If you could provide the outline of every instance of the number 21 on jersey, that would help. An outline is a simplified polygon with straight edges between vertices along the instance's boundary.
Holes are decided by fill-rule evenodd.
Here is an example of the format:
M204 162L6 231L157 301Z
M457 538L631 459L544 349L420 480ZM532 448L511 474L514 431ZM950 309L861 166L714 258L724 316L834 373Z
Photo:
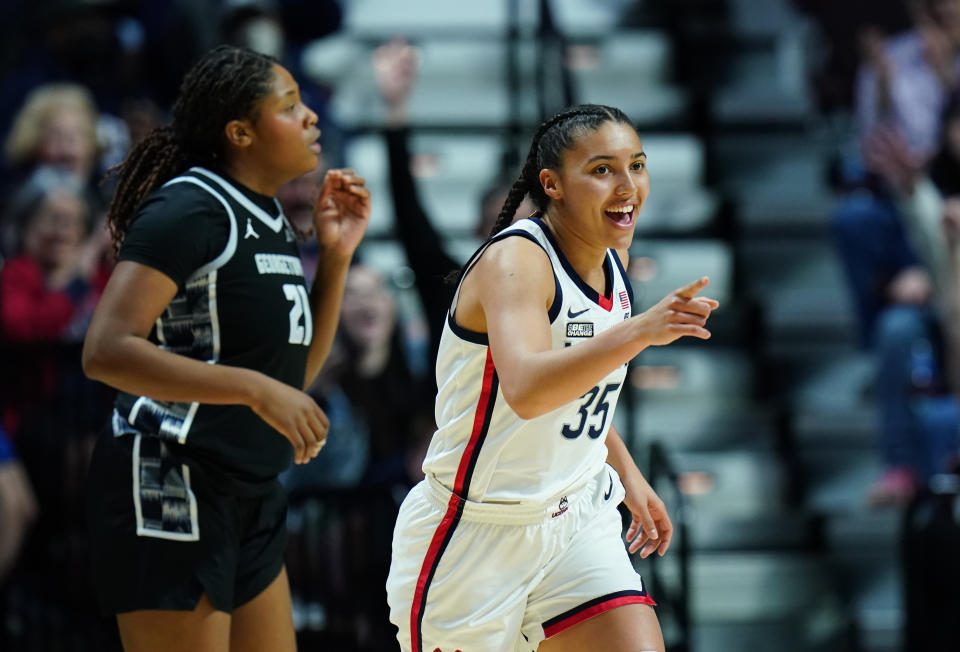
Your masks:
M282 286L286 299L294 303L289 312L289 322L290 328L288 342L292 344L301 344L308 347L312 340L312 321L309 300L306 289L303 285L287 283Z

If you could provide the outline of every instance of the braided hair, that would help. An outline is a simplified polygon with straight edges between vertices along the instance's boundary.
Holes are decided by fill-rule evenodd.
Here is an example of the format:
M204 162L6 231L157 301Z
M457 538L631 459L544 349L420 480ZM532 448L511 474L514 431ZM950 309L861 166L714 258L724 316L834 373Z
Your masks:
M228 146L223 127L233 119L247 119L256 122L258 103L271 92L275 59L248 49L231 46L219 46L202 57L185 75L172 110L172 124L153 130L131 150L124 161L107 172L109 176L117 176L117 187L106 216L115 250L118 251L138 207L151 192L168 180L193 165L212 167L222 166L228 154Z
M603 105L583 104L571 108L554 116L541 124L533 137L529 151L519 176L512 186L489 235L491 237L510 224L516 211L526 195L530 194L539 214L545 212L550 201L539 181L539 173L543 168L556 169L560 167L562 155L572 147L577 136L597 129L607 121L633 126L628 117L619 109Z

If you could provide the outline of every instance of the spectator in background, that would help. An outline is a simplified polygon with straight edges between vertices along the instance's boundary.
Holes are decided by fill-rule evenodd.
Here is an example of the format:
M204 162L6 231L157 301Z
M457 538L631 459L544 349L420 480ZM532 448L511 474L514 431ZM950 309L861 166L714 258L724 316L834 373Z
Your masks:
M936 392L937 373L929 371L932 359L936 359L936 328L929 330L938 317L930 308L934 290L927 261L920 257L905 228L898 200L901 190L882 152L882 143L894 139L903 145L901 153L912 170L922 170L939 148L943 109L960 81L960 0L925 0L917 4L913 30L888 39L869 31L862 39L863 62L856 86L859 154L843 166L842 187L845 193L834 216L839 248L859 320L861 343L877 355L876 397L880 407L880 437L885 472L868 493L872 504L904 503L913 494L916 484L925 475L923 462L916 457L916 443L924 438L923 428L911 410L910 399L915 392ZM898 362L905 354L910 363L905 369ZM928 334L918 340L920 330Z
M284 476L285 483L290 489L340 487L361 484L368 488L408 488L422 478L421 464L429 438L434 430L432 393L424 373L425 346L409 335L399 313L397 299L379 270L355 259L348 272L336 342L317 380L309 391L331 420L328 444L309 467L290 469Z
M315 272L319 254L319 246L313 233L313 207L318 196L327 170L326 159L322 152L318 156L318 165L316 169L280 187L276 196L282 207L285 215L299 237L299 250L305 278L308 282L312 282Z
M90 312L98 297L107 272L101 267L102 253L110 247L106 229L94 231L91 210L81 187L75 177L60 170L45 167L35 170L11 202L10 221L17 225L16 254L0 272L3 308L0 317L4 335L11 341L25 341L33 338L81 341Z
M341 382L347 363L342 337L337 337L320 372L308 392L320 406L330 421L330 430L324 449L310 465L293 465L279 477L289 491L352 487L358 484L366 471L369 460L369 438L368 425L344 391ZM312 283L319 256L319 246L313 233L313 209L327 169L324 156L321 152L317 169L283 185L277 192L284 214L299 236L299 254L307 283Z
M416 287L428 325L430 339L428 365L431 386L436 389L433 373L443 323L453 295L454 286L447 277L464 263L445 252L443 238L433 225L422 204L411 169L411 156L409 148L408 103L416 78L419 61L418 50L401 39L395 39L374 50L372 62L378 89L387 109L385 137L388 151L390 183L395 215L395 234L404 249L408 263L414 272ZM500 176L492 182L481 198L474 235L479 243L488 236L512 183L512 177ZM516 212L516 216L527 216L533 209L533 204L526 198Z
M0 585L2 585L6 576L16 559L30 524L37 515L37 504L29 481L20 462L17 458L14 448L6 433L0 427Z
M310 2L299 0L223 0L220 17L221 42L247 48L274 57L300 81L301 98L318 114L318 126L324 134L324 150L326 159L336 168L342 164L344 134L330 113L330 102L334 89L319 84L304 72L303 51L308 42L334 32L340 28L342 17L339 3L334 0L314 0Z
M420 478L419 462L432 424L432 399L424 372L426 352L408 332L400 317L397 300L383 275L371 266L355 260L348 273L337 340L317 380L309 391L331 420L328 443L315 461L308 467L290 469L283 478L290 488L346 486L359 482L408 485ZM312 233L312 209L326 166L322 157L318 169L285 184L276 194L287 218L301 236L300 251L305 277L310 280L317 263L317 245Z
M85 562L87 551L80 501L96 430L109 413L111 393L103 386L83 376L80 360L82 339L107 276L99 266L109 242L102 230L92 233L91 211L80 183L71 172L42 166L32 173L10 203L10 221L18 226L12 256L0 270L0 418L16 444L22 466L39 505L35 522L10 577L12 594L17 596L18 611L11 617L19 618L25 632L35 632L32 640L57 636L56 629L47 630L48 623L56 621L66 630L78 627L77 623L97 622ZM30 645L20 634L9 642L17 650Z
M49 415L75 401L69 410L92 411L96 404L85 405L80 396L89 398L85 389L78 396L72 393L93 384L83 379L79 362L79 347L109 271L104 262L110 244L106 231L99 227L94 231L91 211L82 187L73 174L45 166L34 171L11 202L8 221L17 227L12 256L0 270L0 336L5 343L5 362L2 375L9 385L2 396L7 400L2 420L13 435L18 437L23 419ZM99 416L90 415L90 427L96 427ZM72 386L68 398L60 393Z
M415 360L425 355L407 335L399 318L397 300L387 285L384 276L370 265L355 263L348 274L341 315L340 338L345 355L345 362L340 381L343 391L368 424L370 443L370 459L363 481L369 484L411 486L422 478L420 464L434 426L432 393L424 377L415 373L412 369L424 367Z
M92 95L81 85L63 83L43 86L34 90L26 98L14 120L13 127L6 142L5 151L8 161L13 168L20 170L28 170L39 165L47 165L60 168L73 174L77 179L85 182L91 179L96 170L97 154L97 111Z
M895 193L876 157L870 154L870 149L878 134L896 132L909 148L905 153L914 159L913 167L922 168L938 148L942 110L960 78L960 0L924 0L916 17L914 29L886 40L876 32L867 32L862 39L863 62L857 83L858 153L845 163L841 184L846 193L839 206L836 218L841 254L848 273L861 326L861 338L865 345L870 342L878 313L886 304L915 304L925 302L929 284L924 281L919 261L906 236L896 205Z
M878 316L875 342L878 361L877 394L882 406L881 445L888 474L872 488L869 498L875 504L904 501L912 495L915 484L945 470L956 453L960 421L955 393L960 375L960 336L955 322L960 312L960 298L950 250L950 230L944 228L957 204L954 198L960 195L960 100L953 97L944 114L939 147L928 164L917 158L900 130L878 126L865 143L864 152L868 164L875 169L890 189L898 212L903 217L907 242L917 252L920 265L901 274L897 281L915 301L886 307Z
M944 113L939 148L927 166L920 167L909 146L900 133L894 130L878 130L871 138L865 152L895 193L910 241L918 253L930 283L929 307L925 309L897 307L889 308L880 319L886 327L881 354L881 391L889 391L890 386L908 390L909 404L905 404L904 411L916 425L905 430L914 437L906 441L915 452L909 460L922 480L946 470L957 452L957 434L960 424L955 393L960 385L960 330L956 324L960 313L960 289L952 250L960 196L960 97L954 95Z
M97 221L105 206L105 199L97 182L98 170L97 110L91 94L84 87L73 84L53 84L38 88L28 95L17 114L5 144L6 160L13 177L4 184L8 194L16 192L16 188L36 170L42 167L56 168L72 176L80 183ZM16 226L7 220L0 231L0 249L9 255Z
M811 84L821 112L828 115L838 111L847 112L854 108L855 82L860 58L856 39L850 36L862 33L865 29L878 30L884 33L893 33L910 28L910 17L904 0L847 0L838 3L831 0L790 0L795 7L812 18L820 29L823 41L817 49L818 60L814 65L811 75Z
M960 323L956 320L960 319L960 189L955 189L955 192L944 200L942 217L943 221L944 248L946 252L946 290L948 298L946 309L946 327L949 357L947 364L950 387L955 395L960 394ZM960 452L955 444L953 452L955 456Z
M902 132L914 153L921 158L928 158L938 149L942 113L950 96L958 87L960 80L960 0L924 0L915 4L914 28L900 35L885 39L878 33L869 31L863 36L861 47L867 65L861 69L856 88L858 126L862 137L867 137L872 130L884 123L894 125Z

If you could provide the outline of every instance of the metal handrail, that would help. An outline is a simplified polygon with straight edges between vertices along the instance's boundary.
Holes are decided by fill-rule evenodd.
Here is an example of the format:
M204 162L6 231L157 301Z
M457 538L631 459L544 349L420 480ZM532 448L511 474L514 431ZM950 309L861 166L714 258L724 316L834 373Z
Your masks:
M674 526L674 545L679 558L679 587L675 594L668 593L657 569L658 564L656 555L650 556L652 583L657 589L657 599L659 603L667 605L673 610L680 634L680 640L670 648L672 652L692 652L689 611L690 591L690 566L689 511L685 496L680 489L679 476L662 444L655 441L649 445L649 466L648 481L655 489L658 479L662 478L672 486L677 496L677 503L671 519Z

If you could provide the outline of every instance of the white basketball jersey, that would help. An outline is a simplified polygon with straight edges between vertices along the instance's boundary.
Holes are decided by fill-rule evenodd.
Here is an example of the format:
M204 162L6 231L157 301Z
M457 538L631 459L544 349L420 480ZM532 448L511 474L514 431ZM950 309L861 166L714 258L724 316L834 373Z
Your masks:
M605 439L627 371L626 363L612 372L578 399L539 417L527 420L519 418L500 393L498 378L489 350L487 334L466 330L453 320L459 294L458 288L444 324L436 367L438 390L435 413L438 429L432 438L422 469L459 496L477 502L548 502L597 474L607 459ZM549 310L553 348L572 347L630 317L632 289L615 250L608 250L606 260L607 294L600 295L580 278L558 247L546 224L537 217L518 221L495 236L490 243L508 237L526 237L543 247L551 262L555 280L555 299ZM489 243L484 244L469 260L465 269L470 270Z

